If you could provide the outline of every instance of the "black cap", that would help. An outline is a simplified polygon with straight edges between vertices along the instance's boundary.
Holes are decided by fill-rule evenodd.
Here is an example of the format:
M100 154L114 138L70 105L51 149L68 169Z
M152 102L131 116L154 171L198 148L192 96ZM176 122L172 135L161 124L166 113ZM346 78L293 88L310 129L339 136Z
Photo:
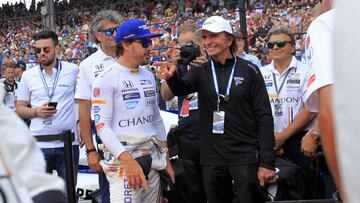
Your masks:
M20 67L24 72L26 69L26 63L22 61L18 61L16 65L16 67Z

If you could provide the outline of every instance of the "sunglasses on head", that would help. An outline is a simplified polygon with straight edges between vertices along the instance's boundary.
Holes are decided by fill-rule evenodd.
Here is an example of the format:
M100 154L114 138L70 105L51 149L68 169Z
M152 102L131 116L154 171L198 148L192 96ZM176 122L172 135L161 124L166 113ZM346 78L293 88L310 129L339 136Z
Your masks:
M35 48L34 50L36 54L40 54L42 50L44 53L49 53L51 51L51 47L43 47L41 48Z
M287 43L291 44L291 41L280 40L273 42L269 42L267 43L267 47L270 49L274 48L275 45L280 48L284 47Z
M110 28L100 31L103 32L104 32L106 36L111 36L115 33L113 32L116 32L118 27L112 27L114 28Z
M151 46L152 44L152 40L148 39L140 39L138 40L134 40L134 42L138 42L144 47L142 48L147 48Z

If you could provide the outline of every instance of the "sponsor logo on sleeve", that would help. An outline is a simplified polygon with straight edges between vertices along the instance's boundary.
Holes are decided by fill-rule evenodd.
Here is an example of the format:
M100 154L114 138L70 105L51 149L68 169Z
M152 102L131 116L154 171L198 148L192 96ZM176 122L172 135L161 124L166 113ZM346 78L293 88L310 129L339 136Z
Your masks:
M94 117L95 124L96 123L100 121L100 115L99 114L95 114Z
M315 83L316 78L314 73L313 75L311 75L307 83L307 87L309 87L314 81Z
M139 102L140 101L128 101L130 102L126 102L126 109L128 110L135 109L137 105Z
M125 101L127 100L140 99L140 94L139 92L135 92L133 93L129 93L123 94L123 100Z
M96 87L93 89L93 96L96 97L100 96L100 88Z
M92 100L92 102L91 100L92 104L106 104L106 100Z
M96 124L96 129L97 133L99 133L104 129L105 125L102 121L101 123Z
M99 113L101 109L99 106L94 106L93 109L94 114L95 113Z
M144 91L145 98L146 97L154 97L155 95L155 90L146 90L148 91Z

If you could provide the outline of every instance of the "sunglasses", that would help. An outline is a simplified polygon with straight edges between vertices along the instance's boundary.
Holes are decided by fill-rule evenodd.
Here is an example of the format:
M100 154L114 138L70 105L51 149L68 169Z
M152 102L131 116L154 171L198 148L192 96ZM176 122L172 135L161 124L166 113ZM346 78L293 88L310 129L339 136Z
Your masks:
M42 48L35 48L34 50L36 54L40 54L42 50L44 53L49 53L51 51L51 47L44 47Z
M273 42L269 42L268 41L267 46L269 49L273 49L275 45L280 48L284 47L287 43L291 44L291 41L280 40Z
M114 28L110 28L103 30L101 30L101 32L105 33L106 36L113 36L114 32L116 32L118 27L112 27Z
M147 48L151 46L152 44L152 40L148 39L141 39L139 40L134 40L134 42L138 42L144 47L142 48Z

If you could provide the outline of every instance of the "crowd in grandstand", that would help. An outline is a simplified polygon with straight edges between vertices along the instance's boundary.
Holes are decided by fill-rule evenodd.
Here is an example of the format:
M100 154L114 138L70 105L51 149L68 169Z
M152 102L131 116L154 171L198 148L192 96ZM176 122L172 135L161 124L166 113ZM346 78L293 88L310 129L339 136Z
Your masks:
M61 48L60 59L80 63L92 50L95 45L89 37L89 25L97 11L108 8L119 11L125 20L131 18L140 18L147 22L153 32L160 32L164 34L161 38L154 39L153 47L160 50L153 53L159 58L167 57L168 46L173 46L177 39L179 25L186 20L200 27L207 17L213 15L220 15L229 20L235 31L240 31L239 9L236 1L228 2L214 0L208 1L204 0L194 1L189 0L171 1L134 1L126 3L120 3L112 0L100 1L81 0L83 1L55 1L56 19L56 30L59 36ZM264 65L269 62L267 55L268 51L265 47L266 35L270 28L277 25L288 25L294 33L298 33L296 40L296 56L300 57L303 49L301 45L306 30L314 15L313 8L317 0L303 0L299 1L281 0L261 0L253 1L249 0L246 5L246 14L249 51L258 57ZM36 3L34 0L28 10L23 3L3 4L0 10L0 64L16 63L21 60L27 63L29 68L36 60L33 49L34 43L31 38L42 26L42 18L40 12L44 2Z
M77 174L79 145L84 144L89 168L100 173L99 185L103 202L119 202L117 193L126 196L128 188L134 188L132 196L146 202L154 202L161 197L158 184L167 178L161 189L170 202L190 202L181 199L186 192L190 199L199 196L197 202L261 202L269 200L339 198L342 192L334 151L331 147L333 129L329 98L333 84L331 68L332 30L331 24L335 13L330 0L246 0L245 11L237 4L241 1L207 0L170 0L120 2L115 0L56 0L54 5L56 13L54 31L44 26L44 1L36 4L34 0L28 9L24 3L3 4L0 10L0 76L5 92L4 103L28 123L31 119L30 131L37 140L47 161L47 173L53 172L50 149L54 148L63 153L62 143L64 135L73 138L74 164L74 173ZM168 110L173 110L171 106L174 102L178 113L179 125L166 135L159 109L165 108L164 101ZM58 175L67 180L62 165L56 168ZM79 120L76 122L75 101L79 103ZM93 141L92 128L98 138L96 148ZM282 167L289 167L296 171L286 174ZM169 153L178 150L175 159L169 159ZM184 57L184 52L190 53L191 57ZM167 177L160 177L165 169ZM208 81L213 81L214 86L209 86ZM211 177L202 180L197 177ZM75 132L75 123L79 125ZM142 66L147 66L151 73Z

